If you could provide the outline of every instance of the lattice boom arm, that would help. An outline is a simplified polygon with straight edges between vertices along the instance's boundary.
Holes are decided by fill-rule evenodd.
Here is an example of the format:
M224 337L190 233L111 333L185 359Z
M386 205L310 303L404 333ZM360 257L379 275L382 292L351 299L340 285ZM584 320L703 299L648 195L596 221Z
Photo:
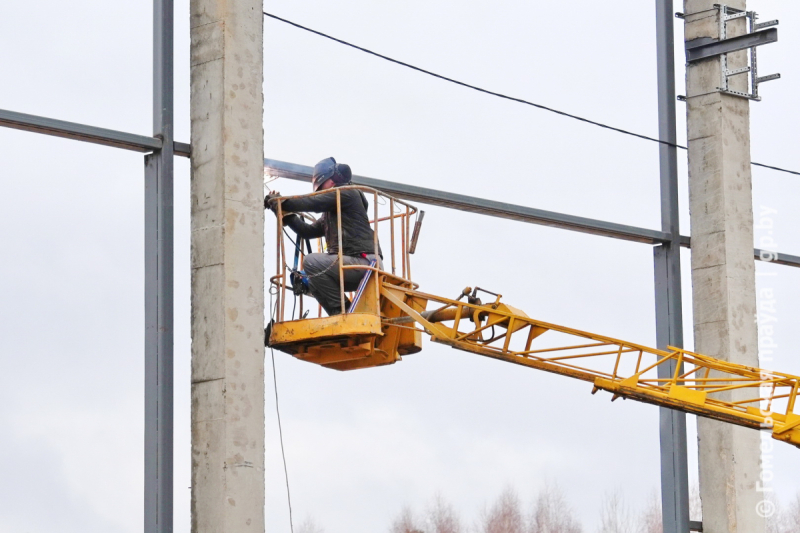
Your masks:
M770 429L773 437L800 447L800 415L794 412L800 381L798 376L735 364L677 348L662 350L536 320L519 310L500 302L500 296L493 304L472 303L448 299L383 283L380 294L404 313L404 317L384 320L384 326L408 327L407 323L418 323L435 341L457 349L590 382L594 385L593 393L602 389L613 393L613 399L623 397L670 408L759 430ZM432 309L423 313L408 304L410 300L427 304L421 308Z

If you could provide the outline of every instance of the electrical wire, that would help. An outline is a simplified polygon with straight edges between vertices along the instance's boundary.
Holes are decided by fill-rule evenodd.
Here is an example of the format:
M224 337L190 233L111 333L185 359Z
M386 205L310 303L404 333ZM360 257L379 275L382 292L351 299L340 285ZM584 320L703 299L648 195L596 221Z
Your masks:
M796 175L800 175L800 172L786 169L778 167L768 165L754 162L751 162L751 165L760 167L777 171Z
M298 28L388 61L448 82L483 93L530 106L559 115L630 136L672 147L687 150L686 146L680 145L599 122L526 100L489 90L438 74L433 72L387 56L299 24L267 12L263 12L264 15ZM800 176L800 172L760 163L752 162L751 165Z
M282 230L284 234L290 241L295 247L297 247L297 243L290 235L287 231L286 232L285 226Z
M275 361L273 349L270 346L271 357L272 361L273 377L277 418L282 456L286 483L288 507L289 511L290 531L294 533L293 525L292 509L287 464L285 454L281 420L279 407L279 403L277 383Z
M290 529L291 533L294 533L293 526L293 521L291 501L287 464L285 454L279 405L278 392L274 351L270 345L273 374L273 380L275 396L275 401L280 443L286 483L288 508L289 512ZM276 301L274 307L272 302L273 295L277 295L277 291L273 292L272 287L270 287L269 294L271 314L270 319L270 330L274 321L277 310L278 301Z

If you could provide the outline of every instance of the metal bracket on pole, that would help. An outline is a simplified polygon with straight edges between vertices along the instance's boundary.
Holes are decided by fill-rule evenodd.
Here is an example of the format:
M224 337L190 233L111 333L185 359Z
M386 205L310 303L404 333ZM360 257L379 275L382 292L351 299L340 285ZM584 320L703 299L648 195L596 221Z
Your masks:
M723 4L714 4L715 9L719 12L719 39L701 38L686 43L686 58L688 63L715 57L720 57L721 65L721 73L720 84L717 88L720 92L757 101L761 100L758 89L760 83L780 78L780 74L773 74L759 78L757 70L757 47L766 44L777 42L778 38L777 26L780 21L774 20L762 23L757 23L758 16L756 12L739 10ZM744 50L750 50L748 65L740 68L728 69L728 53ZM750 92L743 92L730 89L729 81L731 77L744 74L749 76ZM728 23L739 19L747 19L747 32L742 35L728 38ZM691 14L680 14L680 18L686 19Z

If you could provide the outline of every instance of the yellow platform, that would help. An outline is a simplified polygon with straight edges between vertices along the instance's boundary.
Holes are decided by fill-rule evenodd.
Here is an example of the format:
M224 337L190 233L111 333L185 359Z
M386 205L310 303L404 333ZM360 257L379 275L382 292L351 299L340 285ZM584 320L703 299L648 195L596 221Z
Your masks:
M396 362L399 358L396 354L390 354L376 347L376 340L383 336L380 317L370 313L351 313L330 317L314 318L277 323L273 325L269 343L273 348L290 354L299 359L337 370L346 370L386 365Z

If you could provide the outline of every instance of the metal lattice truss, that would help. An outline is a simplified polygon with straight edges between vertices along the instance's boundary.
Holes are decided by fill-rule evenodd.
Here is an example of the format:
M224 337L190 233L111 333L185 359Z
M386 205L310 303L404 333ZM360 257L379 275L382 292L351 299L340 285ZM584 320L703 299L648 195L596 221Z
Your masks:
M437 342L461 350L594 383L593 393L602 390L612 392L614 400L620 397L633 399L759 430L771 430L773 438L800 446L800 414L794 413L800 380L798 376L731 363L678 348L662 350L532 319L519 310L500 302L500 294L492 304L483 304L472 295L469 302L448 299L384 283L380 293L407 316L383 321L385 326L408 327L402 324L417 323ZM411 300L427 302L430 311L418 312L404 302ZM470 296L468 288L461 296Z

